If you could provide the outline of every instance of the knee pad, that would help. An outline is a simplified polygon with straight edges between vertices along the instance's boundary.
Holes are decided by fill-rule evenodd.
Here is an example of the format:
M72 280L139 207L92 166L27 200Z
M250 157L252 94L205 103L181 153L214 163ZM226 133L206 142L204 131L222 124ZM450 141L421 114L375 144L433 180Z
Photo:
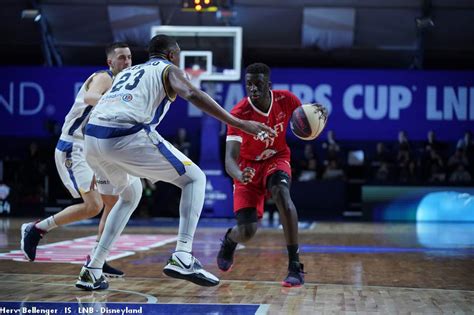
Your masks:
M255 208L244 208L238 211L237 211L236 215L237 225L240 226L246 225L258 222L257 211Z
M267 188L270 192L273 186L279 185L283 185L289 188L290 188L291 179L289 175L285 172L280 170L278 170L270 176L267 180Z

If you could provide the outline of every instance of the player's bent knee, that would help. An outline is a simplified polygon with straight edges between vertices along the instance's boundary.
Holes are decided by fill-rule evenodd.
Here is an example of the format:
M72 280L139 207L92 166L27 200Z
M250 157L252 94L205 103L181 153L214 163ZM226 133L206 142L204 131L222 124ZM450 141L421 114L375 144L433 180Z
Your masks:
M87 217L93 217L99 214L101 211L103 207L103 203L101 199L99 198L92 198L85 200L85 211L87 215Z
M204 172L197 166L196 166L188 169L187 173L190 178L191 178L193 182L196 182L200 184L205 186L206 182L206 176Z
M123 201L128 202L132 202L137 204L140 200L142 195L143 189L140 178L135 178L124 190L120 195L120 197Z
M202 170L197 166L197 165L193 164L192 165L187 167L186 169L186 173L181 176L172 182L175 185L183 189L186 185L191 184L196 185L201 188L205 190L206 180L206 176Z

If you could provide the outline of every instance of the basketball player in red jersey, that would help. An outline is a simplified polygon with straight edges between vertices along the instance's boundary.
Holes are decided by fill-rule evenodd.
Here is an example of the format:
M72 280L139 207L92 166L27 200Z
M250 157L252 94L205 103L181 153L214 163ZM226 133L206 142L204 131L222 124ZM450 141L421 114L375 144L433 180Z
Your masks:
M235 249L238 243L244 243L250 240L256 233L258 220L263 216L265 196L271 194L278 208L286 240L289 259L288 275L281 284L286 287L301 286L304 282L303 264L299 261L298 238L298 216L289 191L291 175L290 156L290 150L286 142L286 130L293 111L301 104L300 100L290 92L285 90L271 90L270 69L266 64L256 63L247 67L245 77L247 97L241 100L232 110L231 114L241 119L247 119L261 122L275 130L277 136L262 141L251 135L247 135L235 128L228 126L225 160L226 171L234 180L234 212L236 216L237 225L229 229L225 235L217 259L218 267L223 271L228 271L232 266Z

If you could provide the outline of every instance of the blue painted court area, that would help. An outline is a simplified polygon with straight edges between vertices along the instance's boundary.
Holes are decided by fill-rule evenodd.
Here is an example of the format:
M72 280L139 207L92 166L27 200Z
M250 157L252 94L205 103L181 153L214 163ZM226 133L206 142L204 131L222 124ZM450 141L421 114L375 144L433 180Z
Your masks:
M155 314L177 314L181 315L186 314L240 314L244 315L249 314L264 313L266 312L258 309L264 305L245 304L241 305L237 304L146 304L124 303L79 303L43 302L0 302L0 313L5 314L85 314L89 315L94 314Z
M385 253L424 253L441 254L445 254L470 255L474 255L474 249L454 248L421 248L391 247L365 246L329 246L309 245L308 244L299 246L301 251L307 253L349 253L362 254Z

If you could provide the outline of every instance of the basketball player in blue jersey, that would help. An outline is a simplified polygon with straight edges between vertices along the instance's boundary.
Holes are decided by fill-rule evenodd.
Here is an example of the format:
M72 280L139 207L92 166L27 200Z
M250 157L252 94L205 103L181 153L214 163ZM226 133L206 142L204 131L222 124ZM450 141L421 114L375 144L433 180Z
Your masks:
M142 192L141 182L137 177L146 178L153 182L162 181L174 184L182 189L181 199L179 209L180 215L178 239L175 251L164 268L164 273L171 277L187 280L202 286L213 286L219 284L219 279L205 270L198 260L192 254L192 246L197 224L203 207L206 181L205 175L199 167L162 137L154 128L160 123L177 95L192 103L200 109L223 122L252 135L264 138L275 135L272 129L262 123L242 120L229 114L207 94L195 87L186 77L184 72L179 68L180 48L175 40L165 35L157 35L150 40L149 47L150 60L146 63L134 66L123 71L117 76L112 87L100 100L93 112L85 129L85 148L87 161L98 177L110 183L120 195L106 222L104 231L90 262L82 268L76 286L85 290L98 290L108 288L108 284L103 275L103 264L113 243L119 236L139 202ZM99 192L107 192L108 187L98 181Z
M41 221L23 224L21 230L22 235L21 242L21 248L26 258L31 261L35 260L37 246L43 235L57 227L77 221L93 217L99 214L105 204L99 227L98 240L101 236L107 216L118 197L111 194L101 196L94 188L95 184L94 173L86 161L84 153L84 139L83 128L92 109L103 95L112 85L113 79L118 73L132 64L132 58L130 50L126 43L117 42L110 45L106 48L107 63L110 69L94 72L83 84L76 97L73 105L65 119L61 135L55 150L55 160L58 172L63 183L74 198L83 198L83 203L73 205L66 208L60 212ZM105 275L113 277L123 277L123 272L112 267L105 263L103 269ZM98 182L102 180L97 178Z

